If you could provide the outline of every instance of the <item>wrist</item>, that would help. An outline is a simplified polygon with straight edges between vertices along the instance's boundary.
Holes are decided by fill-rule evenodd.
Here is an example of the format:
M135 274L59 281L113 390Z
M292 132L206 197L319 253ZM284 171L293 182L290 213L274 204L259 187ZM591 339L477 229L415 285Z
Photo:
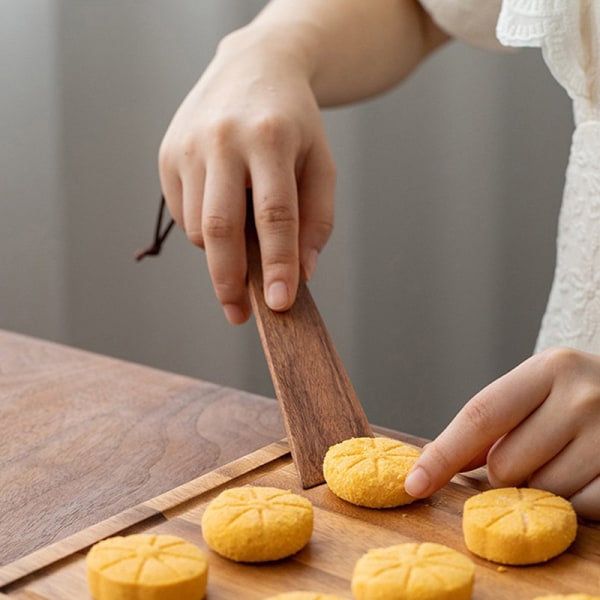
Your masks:
M318 47L318 36L317 27L309 23L263 23L259 21L255 21L246 26L232 32L224 37L219 43L216 56L223 59L235 57L246 57L252 54L266 64L276 65L278 71L288 74L294 73L310 83L313 79L317 70L317 53L314 49Z

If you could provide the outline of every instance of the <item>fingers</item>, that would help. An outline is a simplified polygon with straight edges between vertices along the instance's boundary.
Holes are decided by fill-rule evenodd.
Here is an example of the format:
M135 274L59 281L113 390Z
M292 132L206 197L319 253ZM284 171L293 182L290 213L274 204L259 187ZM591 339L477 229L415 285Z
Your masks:
M551 392L541 406L497 443L488 456L488 473L490 481L495 487L525 483L529 486L547 490L570 499L582 490L581 494L588 498L587 489L600 473L599 431L600 427L600 357L567 349L555 349L545 353L542 358L544 367L553 379ZM600 496L596 496L596 503L600 509ZM590 510L590 505L585 508L587 514Z
M514 427L492 447L487 458L489 482L495 487L519 486L525 483L531 475L568 448L575 435L573 424L567 419L557 419L557 410L563 410L556 405L561 403L554 393L550 393L540 406ZM569 493L576 491L577 487Z
M318 254L325 244L332 230L335 177L333 163L324 137L307 152L300 177L296 179L297 148L284 135L276 144L272 134L269 143L255 144L256 153L246 161L236 152L215 152L206 162L192 161L180 168L182 182L165 169L163 187L171 213L194 244L205 249L209 270L215 291L229 321L236 324L246 321L250 314L246 285L246 261L244 231L246 214L245 191L248 181L252 183L255 221L261 248L265 299L273 310L288 310L295 298L301 264L308 278L314 271Z
M334 199L336 174L334 163L323 135L316 141L306 160L302 174L299 181L300 211L300 222L299 245L301 269L306 280L310 280L314 273L319 254L328 240L333 229L334 217Z
M571 497L597 477L600 472L600 460L597 446L592 439L583 436L576 438L559 453L537 470L533 471L527 480L529 486L548 490L567 498Z
M295 165L299 142L294 134L293 128L276 119L269 119L260 125L260 134L255 138L261 142L255 144L255 151L249 163L253 198L255 224L259 241L263 274L265 300L272 310L283 311L289 309L293 303L297 290L299 274L299 215Z
M598 476L587 485L569 498L576 512L584 518L592 520L600 520L600 476Z
M316 101L304 75L287 68L280 74L281 64L275 63L277 78L268 77L262 62L272 57L260 58L262 77L249 76L253 68L243 69L239 64L246 57L243 53L233 61L225 55L210 67L184 101L175 116L161 145L159 160L162 187L171 214L194 244L205 249L210 274L217 297L223 306L227 317L232 323L243 323L250 314L246 285L246 260L244 234L246 211L245 192L248 185L253 189L254 215L261 252L266 303L274 310L288 310L295 300L301 268L308 278L313 274L318 255L332 231L335 174Z
M187 237L193 244L201 248L205 248L202 227L203 220L202 217L205 182L205 174L203 166L199 166L193 170L188 169L182 176L183 180L181 185L182 189L179 211L182 219L182 227L185 231Z
M261 252L265 299L270 308L277 311L283 311L290 308L295 298L298 284L299 263L298 252L298 212L295 187L287 186L287 199L283 187L277 190L272 181L264 182L259 181L253 188L255 221Z
M405 483L407 492L416 498L428 496L447 483L457 471L477 465L487 451L488 478L494 487L527 485L546 490L570 499L576 511L585 518L600 519L600 361L600 357L559 347L533 357L483 390L470 401L436 440L427 445Z
M543 368L543 359L539 356L534 356L485 388L469 401L437 439L426 447L407 478L405 484L407 492L414 497L426 497L443 486L456 474L505 434L513 429L543 403L551 390L552 378L548 370Z
M234 324L241 324L249 318L250 306L246 289L246 269L244 231L246 210L245 197L245 168L242 160L237 158L237 153L231 151L232 136L225 135L219 130L220 135L213 134L212 139L217 138L214 145L217 149L208 161L199 145L197 136L166 136L159 153L159 165L162 189L172 216L183 229L192 243L206 250L207 264L216 295L223 307L227 319Z
M186 232L191 240L194 231L198 231L203 243L206 253L207 264L217 298L222 305L227 319L233 324L241 324L249 318L251 311L246 286L246 257L244 232L246 216L245 173L242 164L216 160L212 162L207 170L201 213L197 214L199 202L194 198L187 202L185 216ZM188 217L194 219L188 231Z
M273 310L287 310L293 304L298 286L299 271L301 267L306 279L310 279L315 269L318 255L330 236L333 227L334 209L335 168L324 135L319 136L304 156L302 170L297 178L295 164L300 153L294 147L296 142L283 131L278 135L262 136L272 140L251 163L251 172L256 226L260 243L263 271L265 300Z
M216 294L230 323L239 324L248 320L250 309L246 287L245 220L246 216L245 191L248 179L252 181L255 219L261 250L265 299L272 309L281 311L289 309L295 299L301 263L308 279L314 271L318 254L325 244L332 230L335 177L333 165L325 142L322 147L308 153L301 179L297 182L295 171L295 155L290 151L287 156L276 146L252 159L248 164L231 154L212 159L206 165L200 164L181 169L183 182L173 177L165 177L164 191L168 198L169 209L194 244L205 249L208 267Z
M167 206L172 217L179 227L183 228L183 195L182 184L176 169L173 163L171 149L163 140L159 153L159 171L161 187Z

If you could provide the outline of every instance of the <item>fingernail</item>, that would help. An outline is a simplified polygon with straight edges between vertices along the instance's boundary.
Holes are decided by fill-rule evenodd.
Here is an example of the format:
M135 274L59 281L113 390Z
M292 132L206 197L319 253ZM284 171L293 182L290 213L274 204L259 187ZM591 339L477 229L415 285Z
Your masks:
M427 495L431 483L428 473L421 467L416 467L414 470L410 471L405 480L405 491L411 496L418 498Z
M270 308L274 310L283 310L287 308L289 299L288 290L286 284L281 281L275 281L269 286L266 300Z
M314 273L319 254L318 251L313 249L307 255L303 265L305 278L308 282L311 279Z
M223 308L225 315L229 322L236 325L245 322L246 318L246 314L241 307L235 304L224 304Z

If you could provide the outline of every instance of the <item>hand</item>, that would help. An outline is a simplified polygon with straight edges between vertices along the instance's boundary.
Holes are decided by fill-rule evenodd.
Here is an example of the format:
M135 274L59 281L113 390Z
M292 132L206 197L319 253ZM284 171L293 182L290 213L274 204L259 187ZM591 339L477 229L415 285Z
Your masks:
M161 144L159 166L162 189L172 216L194 244L205 249L209 271L216 294L230 322L238 324L248 320L250 309L246 287L246 261L244 231L246 216L246 187L253 188L255 221L261 249L266 301L273 310L287 310L294 301L301 268L307 280L313 274L318 255L332 231L335 173L317 103L310 86L310 73L300 54L289 51L284 36L260 38L260 28L238 31L222 42L213 61L177 111Z
M485 388L470 400L441 434L427 446L406 480L406 491L415 497L426 497L442 487L459 471L469 470L487 463L489 481L495 487L526 485L547 490L569 499L580 516L600 520L600 357L565 348L554 348L533 356Z

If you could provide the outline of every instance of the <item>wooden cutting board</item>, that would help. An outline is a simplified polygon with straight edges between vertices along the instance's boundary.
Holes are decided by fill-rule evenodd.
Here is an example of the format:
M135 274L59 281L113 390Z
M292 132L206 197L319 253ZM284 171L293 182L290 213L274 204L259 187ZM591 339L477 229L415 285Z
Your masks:
M0 598L27 600L89 600L85 571L85 554L90 545L107 536L141 532L168 533L180 536L205 549L209 555L209 578L207 600L261 599L276 593L300 589L332 593L351 599L350 580L355 562L367 549L411 541L431 541L441 543L467 554L461 531L461 514L463 502L472 494L487 488L480 471L471 477L458 476L443 490L426 500L395 509L377 510L355 507L335 497L324 484L304 491L301 487L286 442L279 442L268 446L166 493L0 568ZM209 551L203 540L199 523L206 504L225 488L248 484L275 486L292 490L310 499L315 507L314 533L308 546L293 557L273 563L257 565L235 564ZM600 592L600 525L581 522L576 542L567 552L544 565L506 568L472 557L477 566L473 600L528 600L542 594L583 592L592 594Z

